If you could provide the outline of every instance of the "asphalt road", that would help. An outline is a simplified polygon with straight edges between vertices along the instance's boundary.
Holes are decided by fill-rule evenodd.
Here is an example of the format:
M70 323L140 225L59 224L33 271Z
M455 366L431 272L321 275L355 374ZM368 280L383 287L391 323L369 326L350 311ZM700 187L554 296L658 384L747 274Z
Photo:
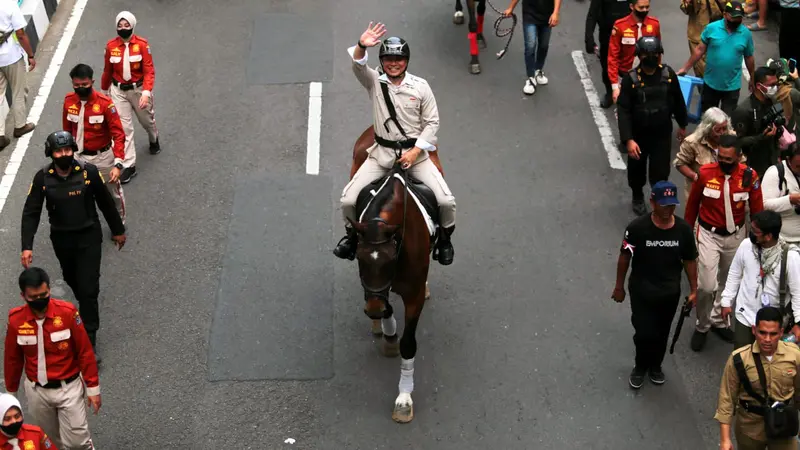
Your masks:
M140 175L125 188L129 212L129 244L119 253L107 241L102 281L101 332L103 411L90 422L98 449L174 448L423 449L715 449L717 426L712 419L721 369L730 346L712 337L702 355L688 350L689 323L676 354L665 359L666 385L631 392L626 381L634 359L628 305L610 301L619 240L631 214L624 171L610 169L570 54L583 48L583 26L588 3L565 0L560 26L554 30L546 70L551 82L529 98L521 93L524 77L520 29L505 59L498 61L492 56L505 42L491 36L494 15L488 13L482 75L468 75L467 27L452 25L453 1L387 2L299 0L136 1L137 33L151 40L157 70L156 109L164 152L150 157L142 128L137 128ZM335 259L329 252L343 230L337 200L347 178L353 141L370 122L369 101L352 74L346 51L371 19L386 22L389 32L410 40L412 72L430 80L441 111L440 156L459 207L455 264L445 268L433 263L430 276L432 299L425 307L418 332L414 422L401 427L390 420L399 374L399 361L381 357L364 315L356 265ZM81 61L101 70L103 43L114 35L114 16L131 2L90 0L0 219L0 272L5 309L18 304L19 217L30 177L45 162L40 143L59 126L62 98L70 89L67 71ZM308 81L323 81L321 174L305 174ZM675 5L653 4L662 23L668 62L679 67L688 55L684 17ZM60 278L43 220L35 249L35 262ZM776 49L770 34L756 36L759 62ZM43 45L40 76L59 37L54 30ZM588 58L595 85L601 87L598 60ZM63 1L55 27L62 25L72 2ZM72 298L59 280L54 286ZM12 151L0 153L3 166Z

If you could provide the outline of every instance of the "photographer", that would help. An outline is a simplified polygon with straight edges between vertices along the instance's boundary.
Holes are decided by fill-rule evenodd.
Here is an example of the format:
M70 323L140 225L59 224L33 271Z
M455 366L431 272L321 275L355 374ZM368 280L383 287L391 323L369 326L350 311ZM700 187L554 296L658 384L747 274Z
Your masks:
M782 113L782 106L775 101L778 87L778 80L774 71L767 67L760 67L755 70L753 78L754 89L750 97L740 104L731 116L734 128L738 137L737 146L741 147L751 167L757 172L758 176L762 178L769 167L777 163L779 159L778 134L785 122L785 118Z
M783 223L780 235L787 243L800 244L800 146L796 143L789 146L789 154L787 158L767 170L762 181L762 190L765 208L780 213Z

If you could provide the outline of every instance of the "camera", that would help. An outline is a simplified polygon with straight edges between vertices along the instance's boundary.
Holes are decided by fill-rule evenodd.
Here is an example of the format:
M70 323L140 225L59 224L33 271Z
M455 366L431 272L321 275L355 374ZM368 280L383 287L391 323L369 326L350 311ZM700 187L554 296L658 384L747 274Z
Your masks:
M762 120L762 129L767 129L770 125L774 125L777 130L776 136L779 137L782 132L783 127L786 125L786 119L784 115L783 107L781 103L774 103L763 117Z

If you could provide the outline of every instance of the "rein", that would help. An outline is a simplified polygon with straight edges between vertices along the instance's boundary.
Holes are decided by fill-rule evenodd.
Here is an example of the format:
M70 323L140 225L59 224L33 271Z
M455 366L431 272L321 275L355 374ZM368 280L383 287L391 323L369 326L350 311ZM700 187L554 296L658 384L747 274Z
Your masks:
M508 39L503 49L495 54L498 60L503 58L509 48L518 20L516 14L512 12L511 16L507 17L503 15L503 11L498 10L491 2L490 0L485 0L488 4L500 17L495 21L493 26L494 28L496 37L501 38L508 36ZM506 28L501 28L502 21L506 19L511 19L512 22L510 27Z

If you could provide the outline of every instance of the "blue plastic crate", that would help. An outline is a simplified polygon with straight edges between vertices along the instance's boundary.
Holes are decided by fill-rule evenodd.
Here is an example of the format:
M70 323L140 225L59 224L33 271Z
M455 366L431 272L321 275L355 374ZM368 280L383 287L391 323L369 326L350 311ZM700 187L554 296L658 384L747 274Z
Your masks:
M699 89L704 84L701 78L685 75L687 76L678 76L680 86L687 108L689 121L693 123L699 123L702 114L701 109L701 95Z

